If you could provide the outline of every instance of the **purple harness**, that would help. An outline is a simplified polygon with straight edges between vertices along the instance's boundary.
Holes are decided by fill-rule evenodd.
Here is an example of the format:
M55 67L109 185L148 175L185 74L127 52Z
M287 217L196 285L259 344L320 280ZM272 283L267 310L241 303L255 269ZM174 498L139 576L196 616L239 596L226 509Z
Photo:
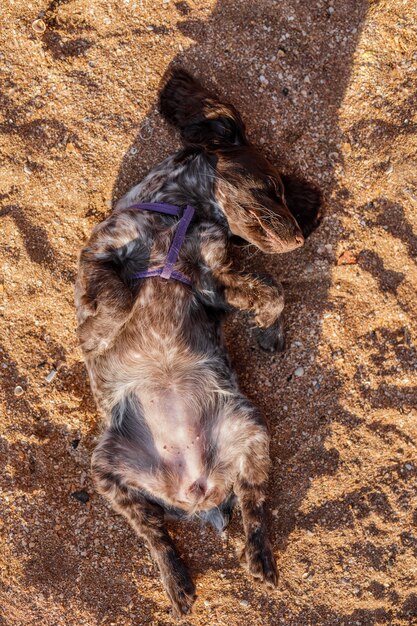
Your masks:
M187 205L178 224L163 267L158 269L149 270L142 272L135 273L132 278L140 279L158 276L166 280L173 279L181 282L190 286L192 285L191 280L180 272L174 270L174 266L177 261L188 228L195 212L193 207ZM178 206L162 203L139 203L126 208L126 210L137 209L165 214L179 217L181 210Z

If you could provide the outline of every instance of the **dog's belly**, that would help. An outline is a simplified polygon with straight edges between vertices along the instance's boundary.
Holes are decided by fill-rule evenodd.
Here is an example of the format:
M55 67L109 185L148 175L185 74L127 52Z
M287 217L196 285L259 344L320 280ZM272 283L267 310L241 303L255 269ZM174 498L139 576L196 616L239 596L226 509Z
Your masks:
M183 394L170 387L164 390L142 390L140 397L144 418L152 434L155 448L163 464L176 478L176 497L178 502L190 503L194 502L207 492L209 488L207 470L204 457L205 437L201 422L201 417L192 402L192 397L185 398Z

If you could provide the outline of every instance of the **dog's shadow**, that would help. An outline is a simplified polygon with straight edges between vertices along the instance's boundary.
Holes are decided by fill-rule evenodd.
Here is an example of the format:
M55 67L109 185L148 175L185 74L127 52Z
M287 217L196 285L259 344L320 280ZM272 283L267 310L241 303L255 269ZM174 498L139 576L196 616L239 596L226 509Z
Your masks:
M289 1L285 5L228 0L219 0L207 21L187 19L188 7L186 2L177 3L178 29L196 43L172 59L171 64L184 67L222 98L237 106L247 126L248 136L281 171L309 180L329 199L336 186L334 170L337 164L342 165L338 147L344 138L338 124L338 110L348 83L352 60L368 4L361 0L332 12L324 6L321 12L312 4ZM243 270L272 274L285 283L288 350L272 357L258 349L243 314L234 315L226 324L226 335L242 388L266 414L272 430L272 475L269 500L273 514L272 535L279 561L284 558L289 535L295 528L306 528L300 508L314 477L335 474L339 466L339 452L325 444L332 420L357 427L361 420L345 410L339 398L340 383L335 372L318 365L318 348L323 314L329 306L328 299L331 271L329 265L316 276L307 271L312 259L317 235L313 234L302 249L282 256L267 257L251 247L235 250ZM123 158L113 189L113 204L160 161L181 146L179 138L158 113L156 100L140 124L138 134ZM223 560L212 553L212 543L197 546L199 557L191 560L193 573L221 567L233 569L238 564L231 551ZM309 345L308 364L315 363L315 387L305 378L294 375L304 340ZM306 620L320 617L322 625L334 618L333 608L313 607ZM338 215L346 198L342 192L326 212L341 231ZM191 532L179 530L178 541L187 557ZM232 542L242 537L242 529L235 516L229 531ZM264 595L252 585L245 585L243 597L253 594L255 603ZM276 619L278 600L270 602L265 620ZM335 46L335 39L343 31L343 46ZM240 41L234 39L236 19L239 23ZM161 79L167 68L157 69ZM373 625L373 614L369 609L369 623ZM334 389L330 397L325 389ZM326 243L334 243L328 235Z

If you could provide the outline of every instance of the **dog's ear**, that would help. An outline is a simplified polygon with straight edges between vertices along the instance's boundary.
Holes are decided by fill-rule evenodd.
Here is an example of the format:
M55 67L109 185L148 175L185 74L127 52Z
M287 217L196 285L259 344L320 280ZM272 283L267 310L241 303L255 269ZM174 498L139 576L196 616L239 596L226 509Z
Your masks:
M223 147L225 148L246 143L244 123L238 111L230 104L220 101L217 96L206 89L192 76L182 68L175 68L167 72L165 83L160 93L159 104L159 110L168 122L180 130L182 138L185 144L197 145L212 150Z
M223 147L229 145L239 145L244 142L244 133L242 128L237 124L235 120L230 117L222 116L213 119L208 119L202 118L190 124L183 129L182 134L183 140L187 143L209 147L213 148L218 147Z
M281 177L284 188L284 195L287 206L293 216L296 220L305 238L309 236L318 226L321 220L321 209L322 199L319 190L310 183L293 176L283 176Z

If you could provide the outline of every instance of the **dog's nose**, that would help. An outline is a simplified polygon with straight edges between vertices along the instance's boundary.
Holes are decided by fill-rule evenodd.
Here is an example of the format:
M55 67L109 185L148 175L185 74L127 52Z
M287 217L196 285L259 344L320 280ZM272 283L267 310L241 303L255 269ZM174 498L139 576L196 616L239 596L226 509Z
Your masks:
M295 240L298 245L303 245L305 240L301 230L297 229L295 233Z

